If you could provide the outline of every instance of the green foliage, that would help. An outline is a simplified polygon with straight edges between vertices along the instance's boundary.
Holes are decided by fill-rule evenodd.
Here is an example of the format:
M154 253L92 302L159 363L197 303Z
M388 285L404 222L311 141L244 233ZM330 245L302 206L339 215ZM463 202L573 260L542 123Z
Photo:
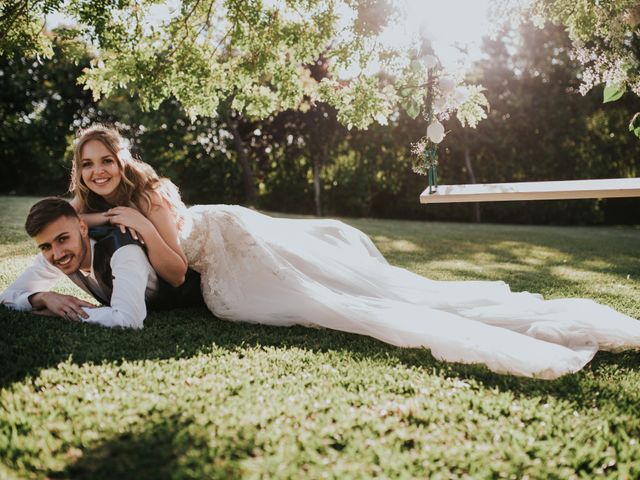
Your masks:
M456 116L462 126L467 126L475 128L481 120L487 118L486 110L489 108L489 103L486 97L482 92L484 88L477 86L470 86L468 89L467 98L457 110Z
M616 84L614 85L608 85L604 88L603 93L603 103L607 103L615 101L620 99L626 91L626 87L622 84Z
M89 94L75 82L78 76L90 60L85 49L79 49L78 43L57 38L51 45L55 54L51 59L40 59L36 57L22 57L17 54L0 57L0 117L3 123L0 133L0 191L7 193L38 193L63 194L69 185L70 164L65 162L64 154L69 137L81 122L84 115L95 107Z
M400 81L401 87L398 91L400 98L400 106L404 109L408 116L414 119L421 113L424 103L426 80L424 73L425 69L419 60L412 60L403 72Z
M629 124L629 131L633 132L636 137L640 138L640 112L639 112L634 115L634 116Z
M260 2L210 0L206 2L184 2L170 21L148 28L150 12L146 5L138 8L118 7L107 24L96 29L96 37L102 52L100 60L95 62L82 79L97 97L107 96L117 88L125 86L137 94L144 108L154 109L165 99L176 98L190 116L215 116L220 102L228 98L233 98L232 108L252 118L264 118L275 111L296 107L302 100L304 94L312 94L313 83L306 82L298 66L314 61L324 49L335 32L334 2L308 1L291 1L279 6L268 6ZM135 24L121 40L112 38L113 28L122 28L131 23ZM130 51L124 48L125 44L131 45Z
M640 6L636 0L610 0L602 1L580 0L536 0L532 2L524 2L520 0L496 0L497 7L495 17L533 17L540 27L548 20L562 26L566 29L572 41L573 53L583 66L581 92L584 94L599 84L605 86L604 99L605 103L620 99L627 87L640 97ZM511 14L505 15L505 10Z
M583 93L599 84L614 85L627 84L636 94L640 94L640 54L637 48L640 34L640 8L635 0L610 0L598 2L587 0L537 0L527 3L511 0L496 1L503 8L515 10L522 15L527 15L537 19L538 25L543 25L545 21L550 21L565 27L572 41L574 52L584 68L583 77Z
M321 98L338 111L338 120L350 129L354 127L365 130L375 119L381 124L386 124L388 116L392 113L394 104L397 100L393 89L390 85L380 86L381 82L378 77L370 77L360 76L347 85L343 85L338 80L324 79L320 84L318 91Z
M159 23L153 19L149 4L131 4L124 2L96 6L95 2L74 2L67 13L82 19L92 28L93 38L101 53L81 79L94 93L96 99L106 96L125 86L136 95L144 109L156 109L165 99L176 98L191 118L197 115L214 116L221 101L230 96L236 96L239 110L262 118L273 110L291 106L300 95L301 88L298 69L290 67L306 60L319 51L318 42L325 42L329 27L323 19L312 25L308 20L282 21L276 9L264 7L260 2L211 2L184 2L169 20ZM309 38L294 43L296 30L310 32ZM317 14L318 2L311 2L308 7ZM221 18L220 11L227 12Z
M402 70L416 55L416 50L402 51L384 45L380 38L384 28L397 19L396 8L390 0L284 0L269 2L242 0L184 0L171 7L163 20L155 16L156 2L76 0L66 3L49 0L36 0L32 15L19 17L27 29L43 23L44 12L62 11L79 25L73 32L89 39L98 55L80 77L80 81L93 92L95 102L124 88L134 95L144 109L157 109L164 100L176 99L192 120L198 116L215 117L221 104L229 102L233 110L252 119L263 119L274 113L298 107L308 100L325 102L337 109L339 121L348 127L366 128L374 122L384 124L397 105L400 90L407 90ZM375 64L389 75L384 83L362 73L352 80L336 81L338 71L356 64L363 70ZM329 59L327 79L319 87L303 67L316 61L321 55ZM8 39L6 44L28 55L35 53L52 54L45 48L27 47L15 39ZM411 93L411 102L403 104L414 118L421 105L425 90ZM424 76L426 71L413 61L414 74ZM339 13L350 20L338 19Z
M59 10L63 4L63 0L43 0L39 1L19 0L0 0L0 56L18 59L22 56L38 56L51 57L54 53L51 37L45 28L45 16L49 13Z

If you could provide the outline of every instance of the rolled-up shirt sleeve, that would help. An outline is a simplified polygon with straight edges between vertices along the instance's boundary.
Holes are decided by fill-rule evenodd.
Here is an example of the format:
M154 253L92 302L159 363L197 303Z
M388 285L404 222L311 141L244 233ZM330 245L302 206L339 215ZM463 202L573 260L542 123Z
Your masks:
M50 291L60 279L65 276L63 272L46 261L42 254L38 254L35 259L32 265L27 268L7 289L0 294L0 304L12 309L22 311L31 311L33 308L28 298L36 293Z
M134 328L138 329L142 328L147 312L145 301L145 293L149 277L154 274L153 270L142 248L137 245L127 245L118 249L111 258L111 266L113 278L113 290L110 307L84 308L89 317L82 320L89 323L93 323L108 327Z

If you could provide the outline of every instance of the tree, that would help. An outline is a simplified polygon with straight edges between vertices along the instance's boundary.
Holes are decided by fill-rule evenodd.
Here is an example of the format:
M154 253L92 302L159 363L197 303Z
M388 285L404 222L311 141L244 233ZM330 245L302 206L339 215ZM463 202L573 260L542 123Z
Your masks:
M537 0L525 2L521 0L495 0L495 18L508 18L517 24L524 18L532 18L537 25L542 27L547 20L565 28L572 42L574 55L583 67L580 91L584 94L598 85L604 85L603 99L605 103L618 100L628 90L640 97L640 6L636 0L609 0L603 1L577 0ZM640 111L631 121L629 129L640 139Z
M154 2L138 0L75 0L67 4L54 0L33 0L30 9L3 7L9 16L0 23L3 40L0 44L0 53L7 54L12 48L51 54L41 34L43 14L61 10L81 26L59 33L74 36L80 34L89 39L98 54L79 79L93 91L95 100L124 88L134 94L144 109L156 109L167 99L176 99L190 118L216 116L221 104L229 104L230 119L235 112L249 119L265 118L274 113L298 107L306 98L326 103L336 109L338 121L350 128L366 128L374 122L385 124L399 101L415 116L422 111L432 117L431 104L423 105L427 73L433 82L445 74L441 66L425 58L419 47L403 50L383 44L380 36L387 24L395 18L392 0L257 0L183 0L160 21L154 15ZM388 72L388 76L368 76L362 73L345 82L335 76L340 69L354 63L363 68L376 63ZM328 75L319 83L310 79L306 65L315 62L321 54L330 60ZM470 94L467 107L483 104L481 96ZM443 115L464 105L459 102L436 114ZM466 108L467 114L481 115L477 108ZM8 34L17 24L21 27L17 36ZM238 154L241 159L243 148L238 145ZM249 169L243 171L249 182ZM441 92L436 86L432 96Z
M0 191L7 193L64 193L69 185L70 164L65 163L65 149L73 128L80 125L85 114L96 106L89 93L76 83L77 78L89 63L89 55L80 43L54 39L51 44L54 54L52 58L43 61L35 56L25 57L10 55L0 57L0 118L4 119L0 134Z
M309 109L303 112L296 112L298 117L301 121L304 134L307 155L311 162L315 210L316 216L322 216L323 212L322 199L322 169L329 164L344 130L339 128L336 110L325 102L315 102ZM321 56L316 62L308 67L312 79L319 82L328 77L328 71L329 65L325 57Z
M0 0L0 54L8 58L33 57L41 56L50 57L54 55L52 38L45 28L45 18L47 14L61 9L64 0L47 0L41 1L19 0Z

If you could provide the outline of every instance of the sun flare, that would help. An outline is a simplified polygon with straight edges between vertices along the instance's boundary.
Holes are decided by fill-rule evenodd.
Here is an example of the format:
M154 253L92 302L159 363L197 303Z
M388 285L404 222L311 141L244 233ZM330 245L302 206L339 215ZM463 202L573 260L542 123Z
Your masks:
M421 34L430 39L439 58L445 65L457 63L462 55L461 51L466 51L470 60L474 60L480 57L480 50L482 38L489 31L488 10L489 0L394 0L400 13L399 29L389 34L399 37L415 36Z
M445 69L455 76L463 76L468 69L470 63L481 58L481 46L483 37L490 33L489 10L489 0L391 0L396 13L385 29L379 34L378 39L383 45L404 52L416 47L422 37L429 40L437 56ZM379 71L381 65L374 59L364 69L355 59L351 65L344 65L339 70L339 76L344 79L352 78L360 74L372 75ZM354 11L344 9L339 12L345 25L353 20Z

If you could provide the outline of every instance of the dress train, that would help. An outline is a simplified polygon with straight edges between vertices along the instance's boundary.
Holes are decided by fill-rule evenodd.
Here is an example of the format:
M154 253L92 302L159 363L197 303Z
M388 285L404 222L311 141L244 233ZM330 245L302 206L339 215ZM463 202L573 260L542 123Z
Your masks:
M369 238L362 232L339 221L273 218L240 206L222 205L203 205L189 208L181 234L181 242L191 267L201 273L203 296L210 310L218 317L229 320L283 326L295 325L316 326L371 336L396 346L429 348L436 358L450 362L482 363L495 372L549 379L580 370L600 350L616 351L640 347L640 322L603 305L584 299L544 300L539 294L513 293L503 281L434 281L388 263Z

